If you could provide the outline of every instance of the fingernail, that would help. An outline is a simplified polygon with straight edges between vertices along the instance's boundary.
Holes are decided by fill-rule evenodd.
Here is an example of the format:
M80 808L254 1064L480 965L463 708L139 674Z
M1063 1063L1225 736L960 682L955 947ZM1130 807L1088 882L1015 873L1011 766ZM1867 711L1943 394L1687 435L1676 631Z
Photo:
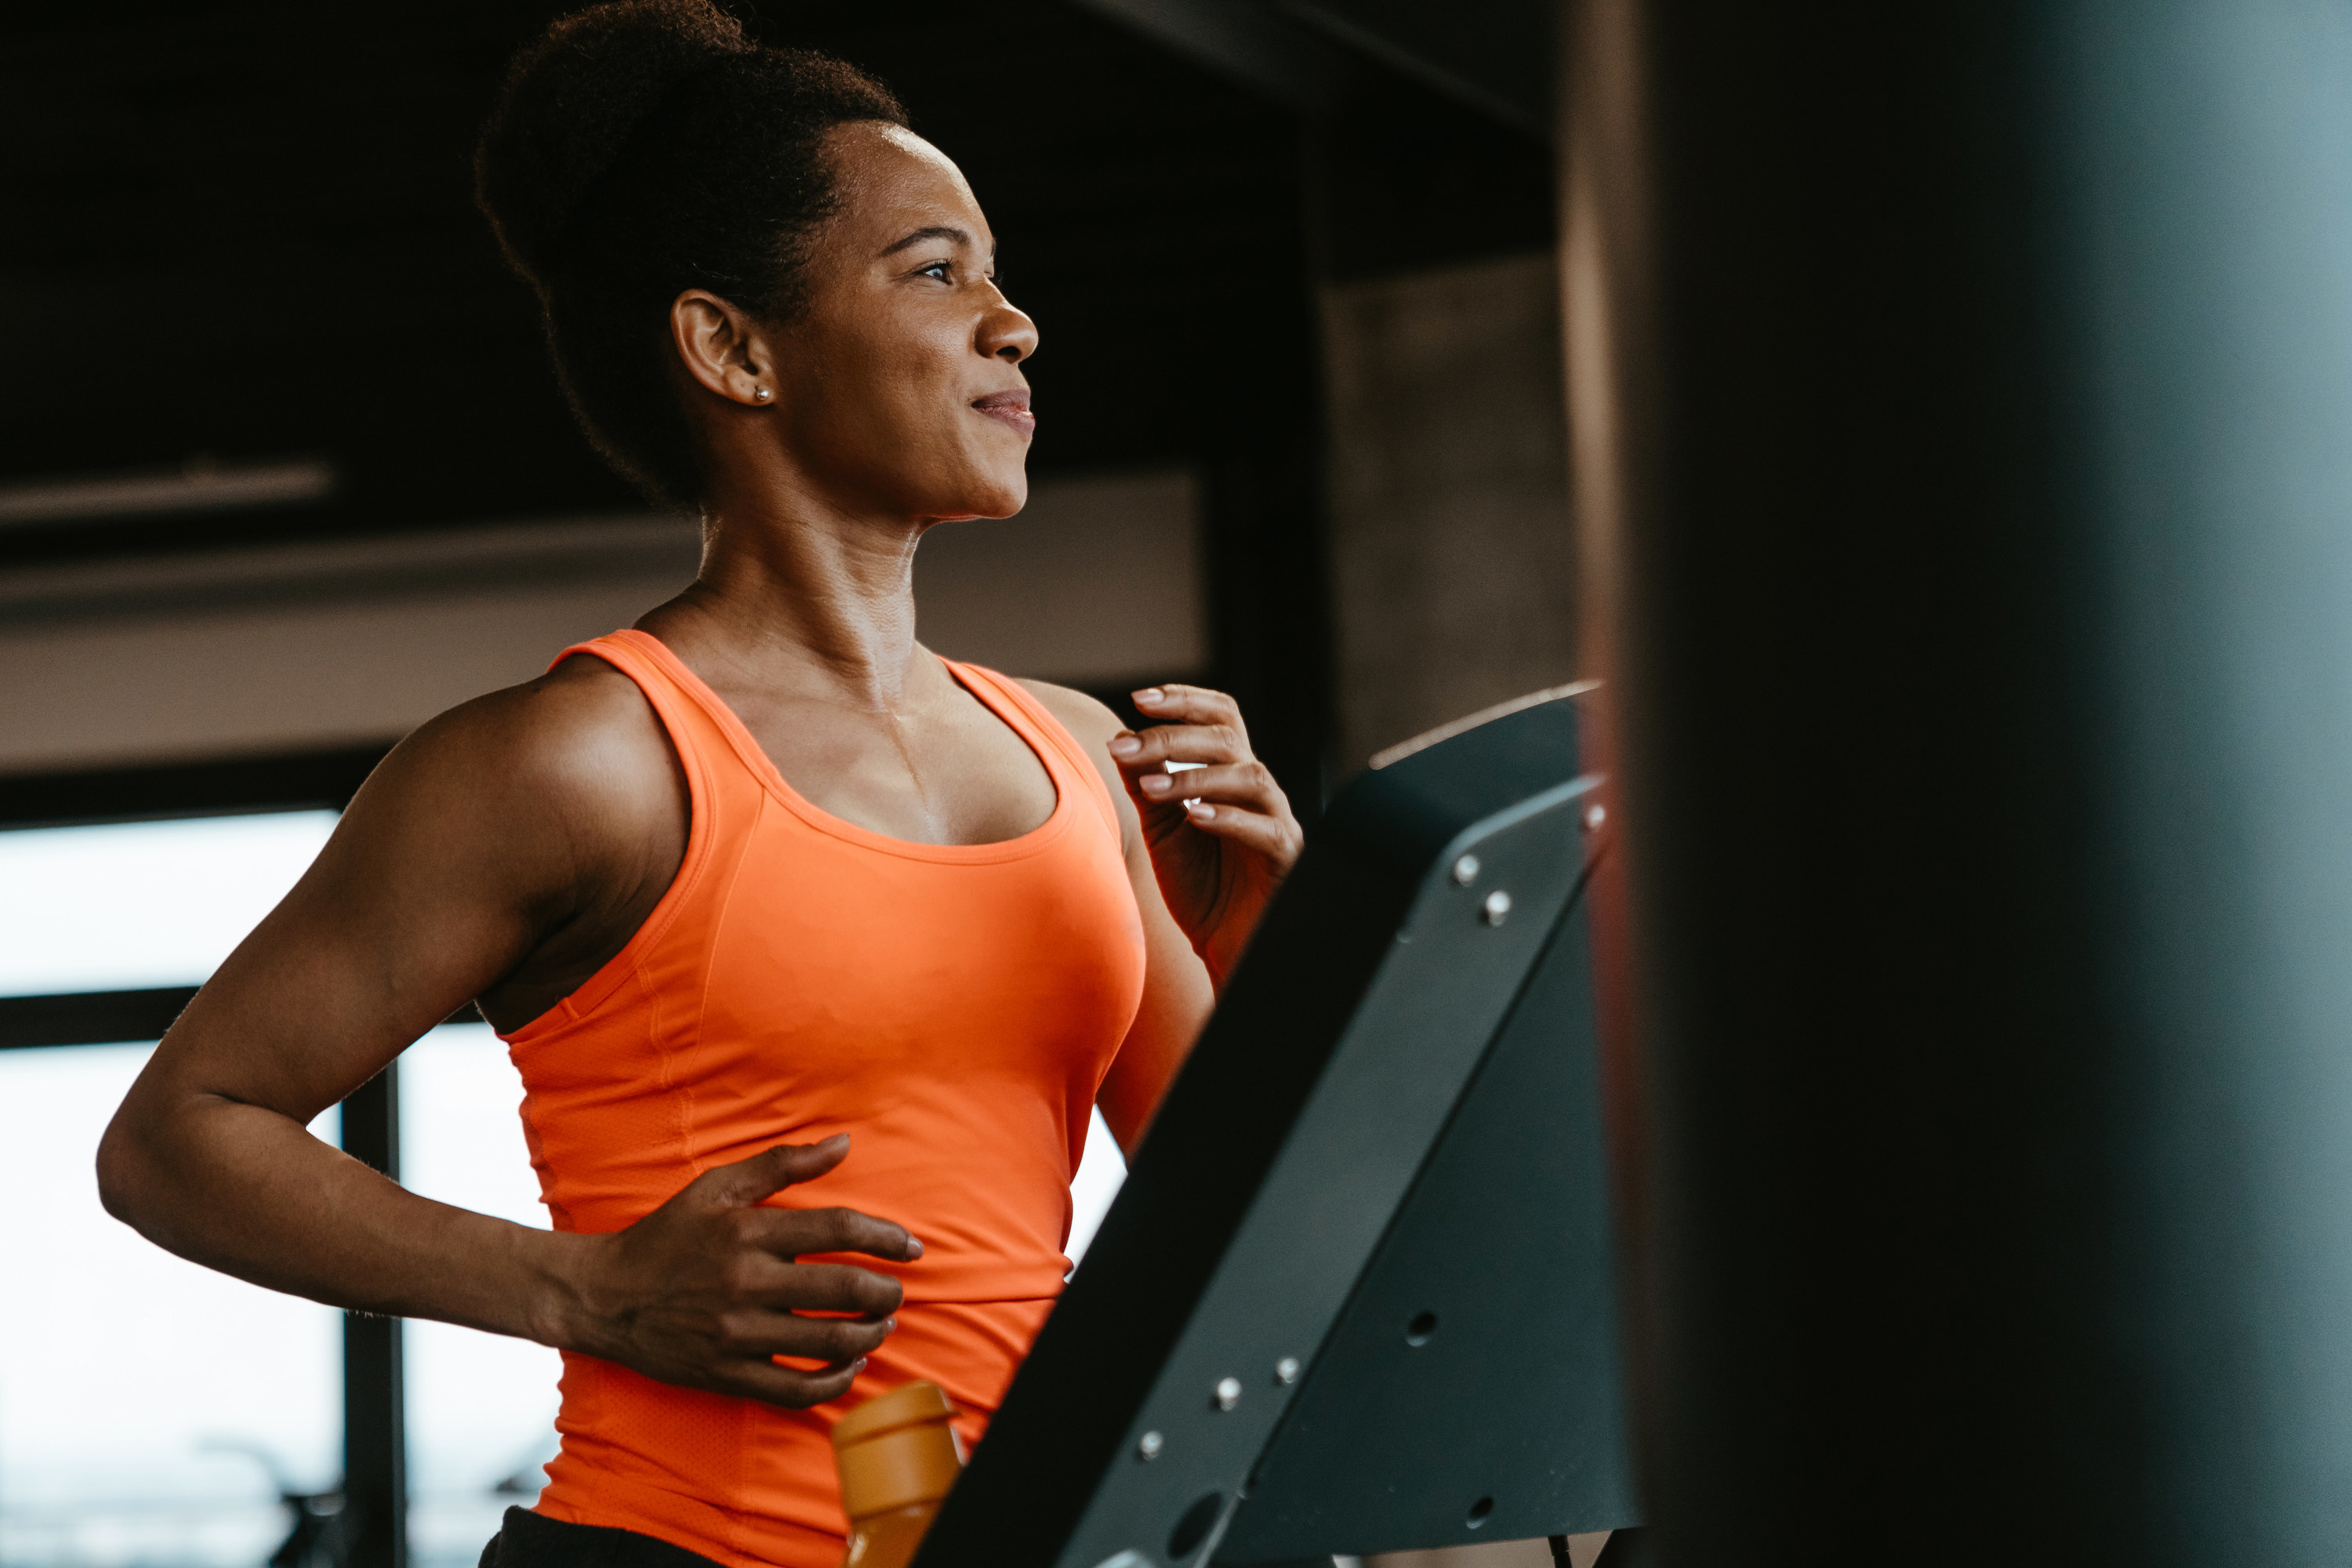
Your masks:
M1126 757L1134 755L1143 748L1139 738L1130 733L1123 733L1110 741L1108 749L1114 756Z
M1164 700L1164 692L1159 688L1143 689L1132 693L1133 700L1139 705L1155 705Z
M881 1325L886 1334L895 1331L897 1324L897 1319L893 1316L884 1320Z
M867 1358L861 1356L853 1363L850 1369L854 1374L862 1371L867 1366Z
M908 1236L907 1239L907 1256L910 1258L919 1258L924 1254L925 1247L916 1237Z
M1173 780L1167 774L1148 774L1141 779L1140 787L1146 793L1151 795L1165 795L1172 785Z
M1197 800L1188 804L1188 815L1193 821L1203 822L1213 820L1215 816L1215 807L1208 803Z

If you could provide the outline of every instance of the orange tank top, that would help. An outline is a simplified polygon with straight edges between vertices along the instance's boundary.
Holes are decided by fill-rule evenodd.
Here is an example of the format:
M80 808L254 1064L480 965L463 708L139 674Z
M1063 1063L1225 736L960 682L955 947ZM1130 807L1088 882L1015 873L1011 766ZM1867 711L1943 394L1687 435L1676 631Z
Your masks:
M1098 1087L1140 1004L1143 936L1108 790L1069 732L1017 685L987 670L949 662L951 676L1024 741L1048 771L1058 799L1047 822L1018 839L949 847L897 840L829 816L794 793L732 712L653 636L626 629L565 651L604 658L636 681L669 734L691 795L689 843L672 885L627 946L569 998L507 1038L525 1087L522 1124L555 1227L594 1234L629 1226L704 1172L775 1145L852 1133L852 1153L828 1175L768 1200L781 1206L848 1206L902 1222L927 1247L911 1265L853 1258L903 1282L898 1324L838 1405L802 1412L665 1384L591 1356L565 1354L557 1457L537 1510L559 1520L639 1531L734 1567L836 1568L845 1535L827 1433L853 1405L918 1379L938 1383L963 1413L961 1436L975 1444L1065 1280L1072 1180Z

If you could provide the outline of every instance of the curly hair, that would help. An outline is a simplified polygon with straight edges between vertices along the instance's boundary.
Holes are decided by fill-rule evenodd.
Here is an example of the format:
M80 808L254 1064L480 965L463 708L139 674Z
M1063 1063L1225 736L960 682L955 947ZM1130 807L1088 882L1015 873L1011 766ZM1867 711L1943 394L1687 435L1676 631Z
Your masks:
M830 128L859 120L906 125L904 108L881 82L831 56L760 47L709 0L619 0L563 17L518 56L476 153L476 194L509 263L538 292L558 380L592 444L622 473L660 503L693 505L703 484L690 428L667 374L670 304L683 289L705 288L767 321L787 321L804 306L808 244L842 199L821 142Z

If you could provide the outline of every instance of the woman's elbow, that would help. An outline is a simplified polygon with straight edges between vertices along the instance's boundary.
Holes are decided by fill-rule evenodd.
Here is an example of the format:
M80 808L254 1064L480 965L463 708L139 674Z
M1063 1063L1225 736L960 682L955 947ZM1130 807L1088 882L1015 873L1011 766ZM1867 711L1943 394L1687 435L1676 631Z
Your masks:
M143 1196L152 1186L147 1176L152 1162L145 1135L132 1121L128 1105L117 1112L100 1142L96 1157L96 1174L100 1199L108 1215L143 1231L141 1219L145 1208Z

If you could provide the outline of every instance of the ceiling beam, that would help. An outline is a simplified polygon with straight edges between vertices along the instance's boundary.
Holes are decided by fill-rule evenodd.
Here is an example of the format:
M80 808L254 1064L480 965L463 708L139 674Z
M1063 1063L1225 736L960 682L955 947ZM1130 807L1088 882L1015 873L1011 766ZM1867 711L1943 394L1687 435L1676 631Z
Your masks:
M1194 61L1306 116L1318 117L1332 112L1363 71L1360 62L1341 46L1271 6L1246 0L1073 0L1076 5L1117 22Z
M257 507L315 504L332 498L340 479L335 465L320 459L296 459L257 464L222 465L200 458L179 469L0 483L0 527Z
M1408 0L1273 0L1284 13L1359 55L1547 143L1554 138L1551 64L1557 58L1553 8L1549 0L1487 0L1473 13Z
M1554 55L1549 6L1544 0L1501 0L1467 25L1444 8L1373 0L1073 0L1309 118L1330 113L1351 89L1381 75L1400 76L1432 89L1540 141L1551 140L1549 65Z

